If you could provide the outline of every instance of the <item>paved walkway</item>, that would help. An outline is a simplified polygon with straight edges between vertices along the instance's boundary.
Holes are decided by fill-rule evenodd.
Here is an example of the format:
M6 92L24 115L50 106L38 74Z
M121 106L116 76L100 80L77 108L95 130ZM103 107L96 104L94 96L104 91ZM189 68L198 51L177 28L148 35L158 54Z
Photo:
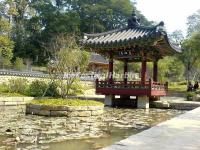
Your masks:
M200 150L200 107L197 108L184 114L174 118L170 120L157 125L153 127L138 134L134 135L111 146L106 148L101 149L104 150Z

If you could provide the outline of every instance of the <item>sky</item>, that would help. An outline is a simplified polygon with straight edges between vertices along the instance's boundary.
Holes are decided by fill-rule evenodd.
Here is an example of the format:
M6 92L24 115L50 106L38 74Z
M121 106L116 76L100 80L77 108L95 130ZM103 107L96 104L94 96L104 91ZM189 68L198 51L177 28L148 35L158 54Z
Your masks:
M155 21L157 22L164 21L166 29L170 33L176 30L182 30L185 35L186 33L187 27L186 22L187 24L187 17L191 15L197 11L199 8L200 10L200 0L136 0L137 4L136 6L139 11L141 11L144 16L149 20ZM131 0L133 1L135 0Z

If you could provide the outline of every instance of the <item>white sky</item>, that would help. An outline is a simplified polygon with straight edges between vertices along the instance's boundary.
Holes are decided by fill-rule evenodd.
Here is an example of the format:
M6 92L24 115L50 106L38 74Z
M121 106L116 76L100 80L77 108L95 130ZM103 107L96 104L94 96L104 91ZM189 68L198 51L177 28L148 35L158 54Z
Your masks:
M182 30L185 34L186 32L187 25L186 27L187 19L187 17L191 15L197 11L199 8L200 10L200 0L136 0L137 4L136 6L138 10L142 12L142 13L147 19L158 22L163 21L164 21L166 27L168 32L172 32L175 30Z

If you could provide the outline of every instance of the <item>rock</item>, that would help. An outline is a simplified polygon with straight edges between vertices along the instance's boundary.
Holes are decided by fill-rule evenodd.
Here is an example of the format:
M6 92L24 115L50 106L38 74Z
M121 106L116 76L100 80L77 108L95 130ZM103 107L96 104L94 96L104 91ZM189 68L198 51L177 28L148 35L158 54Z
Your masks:
M55 116L59 117L66 116L68 115L68 111L52 111L51 109L50 114L50 116Z
M103 110L104 108L103 104L102 106L88 106L88 110Z
M79 117L87 117L91 116L91 111L79 111L78 114Z
M6 132L12 132L11 129L6 129Z
M34 109L41 109L42 105L31 104L27 104L27 108Z
M88 110L88 107L86 106L72 106L68 107L68 110L71 111L84 111Z
M92 149L97 149L104 148L102 147L104 146L99 143L95 143L92 145Z
M17 136L15 139L16 142L20 142L22 140Z
M93 110L91 113L92 116L97 116L103 114L103 110Z
M77 117L78 116L78 112L76 111L71 111L73 112L68 112L68 117Z
M169 102L165 101L163 103L163 108L169 108L170 106Z
M193 99L191 100L196 101L200 101L200 94L197 94L191 98Z
M46 110L32 109L30 109L31 114L45 116L50 116L50 111Z

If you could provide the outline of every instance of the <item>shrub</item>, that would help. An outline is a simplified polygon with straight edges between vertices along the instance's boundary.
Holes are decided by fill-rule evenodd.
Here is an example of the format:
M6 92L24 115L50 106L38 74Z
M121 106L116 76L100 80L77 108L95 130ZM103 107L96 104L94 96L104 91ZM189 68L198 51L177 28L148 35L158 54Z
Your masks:
M23 63L23 59L18 57L17 57L14 63L14 68L21 71L22 70L24 70L25 66Z
M43 95L47 89L48 85L43 81L36 80L34 81L30 84L29 90L29 94L30 96L39 97L43 96Z
M187 92L186 96L188 101L192 101L193 96L197 95L193 92Z
M9 91L8 86L7 84L3 83L1 84L0 85L0 93L7 93Z
M20 78L18 79L13 79L9 80L7 87L8 85L8 92L12 93L16 93L25 94L28 87L27 80L25 79Z
M194 92L197 94L200 94L200 90L198 90Z
M12 65L10 60L11 59L7 58L2 57L0 61L0 66L3 68L7 68L5 69L11 68Z
M54 81L55 82L50 83L48 89L46 93L46 96L56 97L60 97L59 87L58 83Z
M82 91L84 91L84 87L82 85L79 80L76 80L72 85L69 91L69 95L77 95L85 93Z

